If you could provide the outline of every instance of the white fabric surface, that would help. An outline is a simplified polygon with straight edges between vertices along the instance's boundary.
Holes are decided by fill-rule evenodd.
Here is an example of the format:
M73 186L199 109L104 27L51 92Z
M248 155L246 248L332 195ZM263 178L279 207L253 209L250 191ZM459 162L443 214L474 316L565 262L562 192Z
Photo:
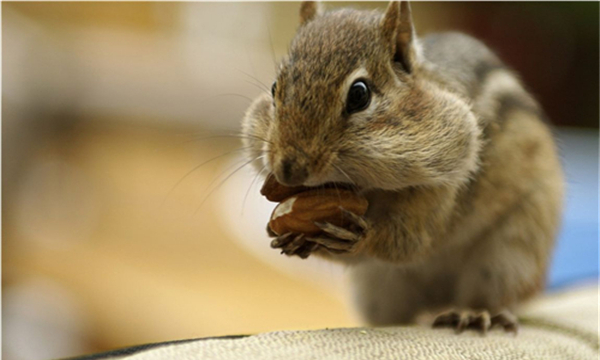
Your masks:
M330 329L307 331L279 331L231 340L201 340L166 346L119 358L130 360L159 360L167 359L190 360L206 359L225 360L309 359L322 360L337 359L384 360L388 359L433 360L467 359L472 360L503 359L562 360L573 359L582 360L599 358L598 331L598 287L594 285L560 294L549 295L526 308L518 336L494 329L486 337L470 330L458 336L451 329L432 329L418 326L406 327Z

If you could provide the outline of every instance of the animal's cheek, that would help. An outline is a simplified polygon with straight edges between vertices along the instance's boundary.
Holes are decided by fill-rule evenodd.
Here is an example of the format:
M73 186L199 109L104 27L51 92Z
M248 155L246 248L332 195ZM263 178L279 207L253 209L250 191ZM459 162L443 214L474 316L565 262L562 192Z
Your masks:
M274 114L272 102L269 96L263 95L254 100L245 113L242 122L242 132L244 136L257 136L264 137L266 136L273 121Z
M274 117L274 106L271 97L266 94L263 94L254 100L246 111L244 119L252 119L266 125L271 122Z

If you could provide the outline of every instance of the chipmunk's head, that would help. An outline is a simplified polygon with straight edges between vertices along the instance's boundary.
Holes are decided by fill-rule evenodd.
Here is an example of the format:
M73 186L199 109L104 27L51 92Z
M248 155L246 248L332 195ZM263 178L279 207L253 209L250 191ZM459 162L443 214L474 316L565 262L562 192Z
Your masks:
M317 185L327 182L351 182L363 188L397 189L413 185L463 182L476 167L479 144L476 120L465 101L435 85L426 69L426 65L417 43L408 2L391 2L384 14L346 9L323 13L315 2L304 2L301 7L301 25L291 45L288 56L282 61L270 96L265 95L256 100L245 115L243 130L253 158L263 155L263 164L285 185Z

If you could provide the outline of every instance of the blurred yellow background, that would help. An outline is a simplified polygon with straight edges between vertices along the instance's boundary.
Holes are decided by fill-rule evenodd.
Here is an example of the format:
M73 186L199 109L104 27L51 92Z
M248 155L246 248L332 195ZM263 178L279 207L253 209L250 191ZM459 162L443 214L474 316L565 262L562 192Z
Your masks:
M250 100L270 87L277 61L284 55L298 23L298 3L72 2L2 3L3 62L2 67L2 221L3 359L16 360L64 357L142 343L211 336L245 334L276 330L351 326L361 324L350 308L342 268L313 259L302 261L273 254L266 235L253 233L260 205L259 182L247 168L227 178L240 162L239 142L239 122ZM597 123L572 123L597 118L597 84L583 82L598 57L593 49L582 55L588 40L594 40L585 8L565 13L563 4L532 9L530 5L419 3L412 6L419 33L450 29L466 31L492 42L550 107L550 117L563 125L597 127ZM560 32L531 57L519 52L536 40L504 41L499 24L532 24L530 13L539 15L539 24L562 25L562 29L538 29L538 33ZM574 80L582 91L568 94L582 103L568 111L555 101ZM547 50L558 57L550 80L545 65L521 58L549 57ZM384 8L386 3L352 3L357 8ZM557 54L551 41L560 41L565 52ZM351 3L327 3L326 8L342 7Z

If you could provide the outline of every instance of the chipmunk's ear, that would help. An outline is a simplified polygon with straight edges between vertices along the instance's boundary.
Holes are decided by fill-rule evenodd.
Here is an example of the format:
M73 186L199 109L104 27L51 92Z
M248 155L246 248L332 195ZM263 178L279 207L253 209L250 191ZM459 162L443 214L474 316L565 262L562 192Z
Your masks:
M300 9L300 24L303 25L314 19L315 17L319 16L322 12L321 3L317 1L302 1Z
M381 23L381 34L386 46L389 48L393 61L401 63L407 72L411 72L414 68L418 60L418 54L416 46L416 35L413 24L409 1L391 1L386 11Z

